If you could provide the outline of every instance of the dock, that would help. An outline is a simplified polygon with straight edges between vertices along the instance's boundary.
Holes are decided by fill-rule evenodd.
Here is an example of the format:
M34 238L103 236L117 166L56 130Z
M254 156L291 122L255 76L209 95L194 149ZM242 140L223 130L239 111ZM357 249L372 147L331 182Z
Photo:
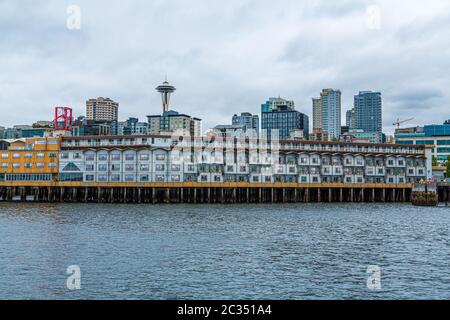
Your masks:
M246 203L358 203L411 202L413 185L409 184L394 185L390 184L340 184L336 183L310 184L284 183L261 184L249 183L144 183L140 184L132 183L105 183L45 182L18 182L14 183L0 183L0 201L46 202L91 203L142 203L153 204L176 203L219 203L223 204Z

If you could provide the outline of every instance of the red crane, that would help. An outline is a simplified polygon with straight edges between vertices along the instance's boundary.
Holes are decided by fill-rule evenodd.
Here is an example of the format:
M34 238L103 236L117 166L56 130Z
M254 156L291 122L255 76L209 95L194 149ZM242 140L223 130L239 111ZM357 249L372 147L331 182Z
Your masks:
M55 130L60 130L71 131L72 129L73 116L72 112L72 108L67 106L56 106L55 109L55 117L53 121L53 125Z

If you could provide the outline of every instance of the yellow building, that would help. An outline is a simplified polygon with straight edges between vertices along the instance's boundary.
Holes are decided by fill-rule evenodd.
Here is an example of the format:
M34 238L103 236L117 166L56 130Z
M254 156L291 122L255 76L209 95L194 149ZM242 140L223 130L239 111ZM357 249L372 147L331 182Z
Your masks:
M0 150L0 181L53 181L57 180L58 170L58 156L60 141L58 138L23 138L25 139L7 140L2 140L2 146L4 150Z

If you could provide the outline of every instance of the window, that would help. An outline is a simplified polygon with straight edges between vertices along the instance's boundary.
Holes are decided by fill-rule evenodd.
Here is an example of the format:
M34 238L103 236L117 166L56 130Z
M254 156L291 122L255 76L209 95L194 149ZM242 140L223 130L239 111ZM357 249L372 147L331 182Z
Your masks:
M438 146L446 145L450 145L450 140L438 140L437 143Z
M103 153L101 155L100 153L98 157L99 161L107 161L108 159L108 155Z
M56 168L57 167L56 163L49 163L49 168Z
M114 161L120 161L121 158L120 154L116 153L115 153L111 155L111 160Z
M45 167L44 163L37 163L36 166L38 169L41 169Z
M111 167L111 171L120 171L120 164L112 164Z
M188 169L186 170L191 171L195 171L195 166L193 165L188 165Z
M115 174L111 175L111 182L119 182L120 180L120 174Z
M18 159L16 158L20 158L20 154L16 153L14 155L13 153L13 158Z
M148 161L149 159L149 154L141 154L140 156L140 160L144 161Z
M172 171L180 171L181 169L180 165L172 165L171 168Z
M149 165L147 164L141 164L139 168L140 168L140 171L149 171Z
M32 158L32 154L28 153L26 154L25 155L26 160L27 159L31 159Z
M125 167L125 171L134 171L135 169L135 168L134 164L126 164Z
M65 152L63 154L62 152L60 158L63 159L68 159L69 158L69 154Z
M143 182L147 182L151 179L149 179L149 175L141 175L140 177L140 181Z
M50 158L56 158L57 156L58 155L54 152L51 152L49 155Z
M37 156L37 158L42 159L44 158L44 154L42 153L38 153Z
M164 175L156 175L155 177L155 181L158 182L164 182L165 180L165 179Z
M163 164L157 164L156 167L156 171L165 171L165 165Z
M217 175L215 175L214 178L214 182L221 182L221 176Z
M94 181L94 175L86 175L86 179L84 180L89 181Z
M73 159L80 159L81 158L81 154L77 152L78 153L74 153L73 155Z
M86 155L86 161L94 161L95 159L95 154L91 153L87 154Z
M180 175L172 175L171 180L175 182L179 182L180 180Z
M157 154L156 156L156 160L161 161L165 160L166 158L167 157L163 154Z
M14 163L13 166L13 168L17 169L20 168L20 164L18 163Z
M98 171L105 172L103 171L107 171L107 165L105 164L102 164L98 165Z
M7 168L9 167L8 163L2 163L2 168L6 169Z
M86 168L86 171L94 171L94 165L92 164L87 164L85 168Z
M98 181L101 182L107 182L108 180L108 176L106 175L99 175L98 177Z
M9 158L9 154L5 153L2 154L2 159L6 159Z

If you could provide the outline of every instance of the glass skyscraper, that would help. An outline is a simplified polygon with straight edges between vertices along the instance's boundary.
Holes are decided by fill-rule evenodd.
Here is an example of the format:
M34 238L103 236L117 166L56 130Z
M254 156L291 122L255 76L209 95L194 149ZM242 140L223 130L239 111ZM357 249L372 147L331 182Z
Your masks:
M309 134L309 117L306 115L294 109L294 105L292 101L284 100L286 104L282 105L279 97L277 100L278 101L277 105L270 108L266 105L262 104L262 112L261 129L266 130L269 137L272 137L272 130L278 130L279 137L281 140L285 140L289 138L293 130L303 130L304 137L308 140Z
M257 115L253 115L250 113L244 112L246 113L241 113L241 115L234 115L232 119L232 125L237 126L243 126L245 131L253 130L257 133L259 133L259 116Z
M322 128L324 133L328 135L330 139L336 138L337 139L341 133L341 90L325 89L321 92L320 98L322 106Z
M355 129L359 129L365 132L369 132L382 133L382 98L380 92L362 91L354 97L354 109L355 125Z

